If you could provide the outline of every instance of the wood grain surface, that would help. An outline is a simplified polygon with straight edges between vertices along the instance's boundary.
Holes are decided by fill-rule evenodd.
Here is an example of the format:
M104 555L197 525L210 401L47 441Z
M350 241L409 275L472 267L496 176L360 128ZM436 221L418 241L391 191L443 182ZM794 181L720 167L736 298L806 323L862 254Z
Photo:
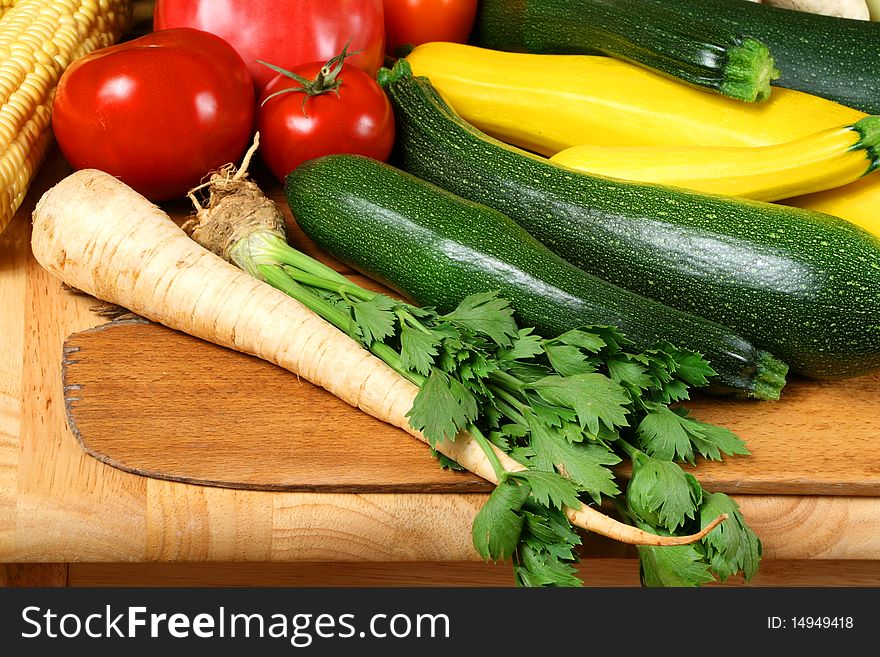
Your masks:
M138 474L179 481L250 489L342 492L488 492L492 487L471 473L442 471L426 449L403 431L362 414L325 391L270 364L145 321L112 322L71 336L65 343L63 376L69 424L87 452L104 462ZM731 493L774 494L880 495L880 372L848 381L791 381L781 402L740 401L703 395L688 404L697 417L731 428L746 440L752 455L700 463L692 470L707 489Z
M127 471L170 480L247 489L340 492L490 492L493 485L470 473L441 469L424 445L402 430L366 415L328 392L269 363L140 319L109 323L71 336L64 345L63 379L69 426L86 451L100 460Z
M140 563L0 564L0 587L173 587L188 586L211 587L391 587L442 586L469 587L514 587L512 572L507 564L485 564L477 562L397 562L220 563ZM865 560L765 560L756 576L747 584L752 587L821 586L852 587L875 587L880 579L880 562ZM638 560L631 557L603 557L591 558L578 567L579 575L587 587L640 587ZM733 576L723 583L717 581L710 586L744 586L742 576Z
M67 292L32 259L29 248L29 214L40 193L68 171L56 152L33 185L31 196L0 239L0 537L0 562L67 563L153 562L158 567L165 562L320 562L405 563L479 561L470 541L470 525L486 494L472 493L348 493L261 491L209 487L144 477L109 466L86 454L67 426L61 375L63 345L68 336L106 322L91 310L95 300ZM792 495L735 495L747 520L763 540L766 560L855 560L880 561L880 497L865 495L829 495L818 493ZM813 465L817 471L839 466L865 473L865 457L839 458L849 441L830 449ZM844 408L816 405L810 426L825 427L832 439L841 416L848 414L850 401L837 399ZM776 439L796 448L802 436L787 425L779 426ZM781 580L795 585L800 579L796 568ZM306 250L314 248L294 231L293 240ZM442 569L424 576L425 582L442 580ZM866 578L880 585L877 569L866 571ZM180 218L184 207L168 207ZM811 583L834 581L803 577Z
M471 562L316 562L312 563L205 564L71 564L67 582L70 587L96 586L222 586L305 587L350 586L385 587L442 586L471 587L513 587L512 570L505 564L487 564ZM755 587L817 586L858 587L875 587L880 579L880 562L859 560L816 560L812 561L766 560L748 586ZM638 560L632 558L602 558L594 558L579 567L579 575L587 587L640 587ZM714 583L710 586L744 586L742 576L733 576L723 583ZM27 573L19 573L15 583L25 585Z

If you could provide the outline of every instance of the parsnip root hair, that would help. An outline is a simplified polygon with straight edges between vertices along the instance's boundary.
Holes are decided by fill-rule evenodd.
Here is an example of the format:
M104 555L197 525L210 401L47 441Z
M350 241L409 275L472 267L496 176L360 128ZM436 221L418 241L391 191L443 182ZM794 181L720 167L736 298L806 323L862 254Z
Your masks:
M69 175L42 196L33 213L32 249L38 263L65 283L107 302L117 304L151 320L217 344L259 357L301 376L352 405L425 441L424 435L410 427L406 419L418 389L350 338L290 297L235 267L197 244L159 208L110 174L88 168ZM678 537L657 536L617 521L588 506L565 510L573 525L627 543L646 545L678 545L700 540L726 516L721 516L696 535ZM437 445L438 450L479 476L497 484L493 468L475 440L465 434ZM495 450L506 470L519 470L523 467L499 450Z
M188 195L196 210L195 215L181 226L184 232L210 251L226 260L231 260L230 254L232 247L255 230L263 229L287 239L285 219L277 207L248 176L247 171L250 162L259 145L259 133L257 133L239 169L231 163L209 174L208 181L191 190ZM203 189L209 190L207 203L203 206L196 196L196 192Z

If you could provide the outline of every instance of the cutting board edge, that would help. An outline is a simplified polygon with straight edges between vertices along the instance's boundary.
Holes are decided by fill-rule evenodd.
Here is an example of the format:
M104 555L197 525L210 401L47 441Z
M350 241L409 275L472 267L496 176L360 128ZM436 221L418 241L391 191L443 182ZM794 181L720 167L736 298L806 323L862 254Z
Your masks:
M93 451L84 441L80 430L73 416L73 403L82 399L69 393L82 389L82 384L70 384L68 376L70 366L78 362L71 356L80 351L80 347L71 345L79 335L104 331L115 325L122 324L151 324L151 321L139 316L115 319L96 326L69 334L62 343L61 375L62 391L66 424L81 447L86 453L104 463L125 470L125 468L108 457Z

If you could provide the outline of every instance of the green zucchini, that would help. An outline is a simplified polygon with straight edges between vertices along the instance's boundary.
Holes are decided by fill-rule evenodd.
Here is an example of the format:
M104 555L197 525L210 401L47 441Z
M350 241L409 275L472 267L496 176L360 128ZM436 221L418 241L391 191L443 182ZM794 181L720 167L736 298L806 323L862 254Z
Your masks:
M521 325L533 327L544 337L554 337L571 329L593 324L618 327L639 350L665 342L703 354L717 374L711 383L745 397L777 400L788 368L768 353L760 351L725 327L675 310L593 277L558 257L501 212L466 200L382 162L354 155L330 155L305 163L286 176L285 191L288 204L300 228L323 249L342 261L416 302L448 313L465 297L476 292L496 291L509 300Z
M405 62L383 80L394 105L397 134L396 165L459 195L492 206L510 217L561 257L600 278L673 307L728 326L757 346L785 361L794 372L819 379L856 376L880 367L880 239L839 218L801 209L618 180L580 173L490 138L457 116L425 78L412 77Z
M880 69L877 65L877 54L880 43L880 23L839 18L785 9L743 0L482 0L474 43L490 48L551 54L599 52L645 65L667 74L674 74L675 67L699 77L700 34L706 34L706 79L717 85L716 57L723 61L724 49L714 54L708 44L717 39L716 30L747 36L768 48L780 73L771 83L776 86L798 90L829 99L870 114L880 114ZM651 66L652 58L660 62ZM638 56L649 60L640 62Z
M674 11L687 20L708 17L721 27L744 32L766 44L773 53L781 74L772 85L801 91L829 99L869 114L880 114L880 69L878 65L878 49L880 45L880 23L822 15L809 12L791 10L742 0L649 0L643 4Z
M661 6L651 6L641 0L483 0L479 7L475 37L476 44L490 49L562 54L605 54L643 66L661 74L747 102L764 100L770 93L770 81L780 75L770 49L758 40L709 20L682 16Z

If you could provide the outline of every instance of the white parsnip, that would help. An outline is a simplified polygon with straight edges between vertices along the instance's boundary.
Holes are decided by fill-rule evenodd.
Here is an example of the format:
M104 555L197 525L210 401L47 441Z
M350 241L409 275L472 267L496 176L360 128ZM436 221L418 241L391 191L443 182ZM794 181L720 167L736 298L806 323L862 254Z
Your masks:
M163 211L113 176L96 170L81 170L64 179L41 198L34 212L32 248L39 263L69 285L152 320L203 339L265 359L298 374L371 415L386 418L399 426L404 422L406 400L414 397L413 387L343 333L329 329L325 321L284 294L256 280L193 242Z
M80 170L61 181L40 199L33 214L32 250L39 264L66 283L105 301L117 304L149 319L225 347L260 357L299 375L367 413L404 430L426 443L425 437L410 426L406 418L419 389L353 340L292 298L235 267L192 241L161 209L114 177L97 170ZM584 504L579 509L565 509L573 525L628 543L647 545L677 545L698 541L725 518L724 514L696 535L671 537L655 535L617 521ZM454 440L441 441L435 448L470 471L494 483L499 483L491 463L477 442L465 433ZM525 468L495 447L495 451L505 470L518 471Z

